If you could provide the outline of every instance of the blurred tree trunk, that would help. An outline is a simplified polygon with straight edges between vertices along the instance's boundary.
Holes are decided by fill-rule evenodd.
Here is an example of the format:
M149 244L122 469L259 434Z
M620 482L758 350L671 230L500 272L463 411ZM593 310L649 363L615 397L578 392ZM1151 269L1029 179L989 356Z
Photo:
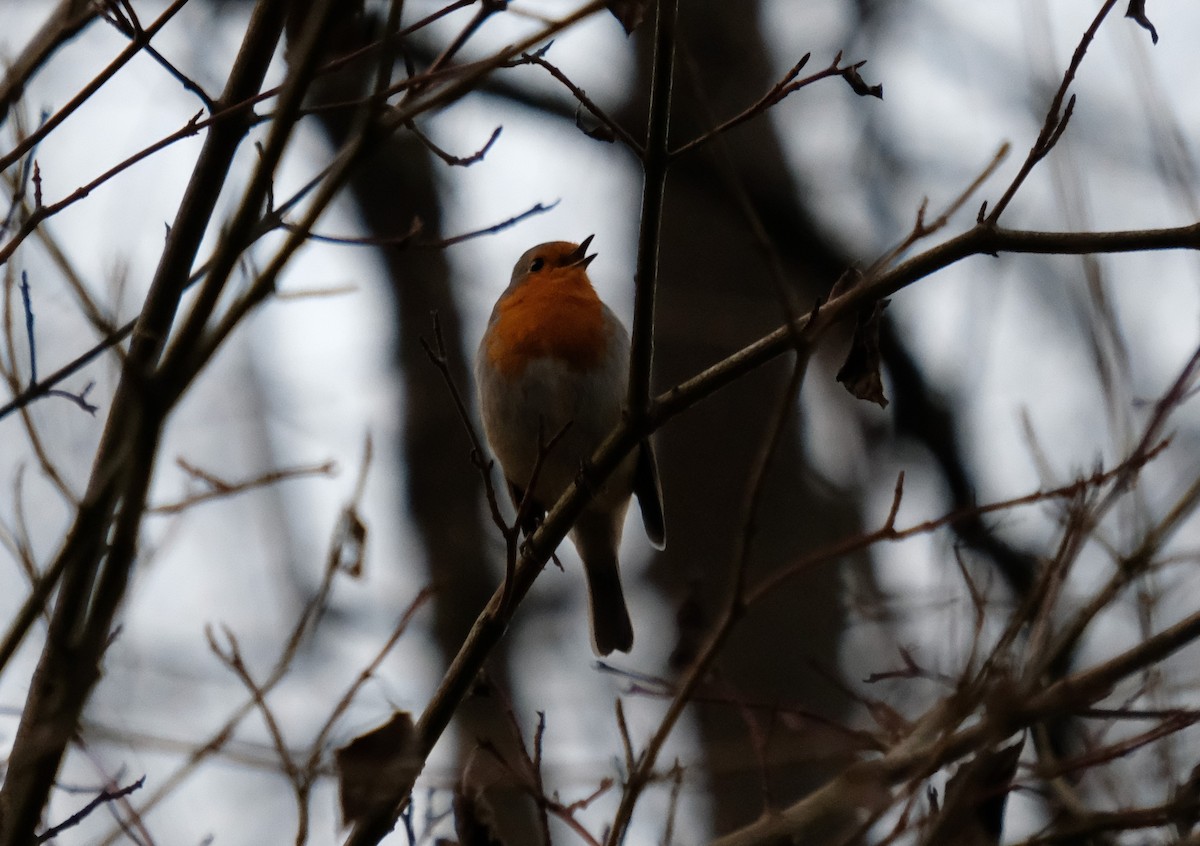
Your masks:
M679 161L668 178L656 326L656 386L660 391L719 359L782 322L784 313L768 264L726 175L730 173L752 199L773 243L780 245L793 301L806 311L827 290L843 265L810 224L768 118L759 118ZM743 521L750 471L773 423L791 364L783 360L731 386L662 430L658 439L667 511L668 545L651 574L666 596L696 598L709 617L721 606ZM847 709L846 698L813 668L836 668L845 612L836 564L790 582L772 598L752 608L723 651L709 694L739 702L805 708L836 719ZM821 782L839 750L819 725L801 720L786 726L768 710L710 703L698 707L717 831L727 831L757 817L771 797L792 798ZM740 111L774 84L758 22L758 5L701 0L683 5L671 135L676 145ZM804 552L857 530L856 501L818 490L804 460L800 428L797 424L783 441L768 474L751 557L751 574L755 580L796 560ZM649 37L643 37L637 99L626 112L628 126L644 126L650 67ZM833 378L814 365L809 379Z
M423 352L419 338L433 339L432 312L438 314L454 379L462 391L470 390L459 312L449 278L449 267L442 250L385 246L379 251L387 267L398 337L396 363L404 383L403 407L396 411L403 419L403 466L383 471L405 482L410 519L421 542L428 575L415 570L420 556L391 564L413 567L413 587L430 579L435 586L433 635L441 651L441 667L448 666L495 587L479 508L479 485L468 465L468 448L457 413L442 377ZM411 132L398 132L382 142L348 183L370 238L397 238L420 220L422 241L441 238L441 214L431 155ZM477 739L486 738L504 753L513 749L513 732L503 710L503 698L479 696L458 711L459 761L464 767ZM340 74L320 77L319 96L325 103L352 103L370 89L378 61L373 58L348 65ZM539 838L531 805L519 796L505 794L493 803L507 842L536 843ZM375 24L351 12L349 4L339 39L339 52L350 52L369 42L377 31ZM318 119L333 145L342 145L353 129L353 109L320 111ZM489 662L490 680L505 690L511 690L504 641Z

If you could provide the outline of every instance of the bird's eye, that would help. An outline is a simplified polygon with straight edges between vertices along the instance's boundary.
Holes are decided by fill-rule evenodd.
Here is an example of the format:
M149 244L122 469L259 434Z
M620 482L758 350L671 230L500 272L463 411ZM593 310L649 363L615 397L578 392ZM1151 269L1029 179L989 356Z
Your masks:
M530 271L535 272L540 271L544 266L545 262L542 257L535 257L530 264Z

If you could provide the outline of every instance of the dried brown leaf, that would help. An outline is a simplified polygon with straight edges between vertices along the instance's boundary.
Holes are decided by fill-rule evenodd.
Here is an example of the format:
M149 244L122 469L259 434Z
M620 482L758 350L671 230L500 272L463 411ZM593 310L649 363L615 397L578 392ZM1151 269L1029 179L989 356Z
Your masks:
M505 846L495 835L491 823L493 812L481 796L473 796L460 788L454 792L453 805L455 828L460 846Z
M947 782L942 806L922 846L997 846L1001 839L1003 819L1007 800L1024 744L1024 737L1002 749L985 749L959 767L956 773Z
M1157 45L1158 39L1158 35L1156 29L1146 16L1145 7L1145 0L1130 0L1125 16L1133 20L1150 33L1153 43Z
M625 30L627 35L632 33L643 21L647 10L650 5L650 0L608 0L606 5L609 10L618 20Z
M704 644L704 640L710 629L711 622L703 607L699 597L701 585L694 581L689 587L689 591L676 611L677 641L669 659L669 665L673 670L682 671L692 664Z
M832 300L854 289L861 282L863 275L861 271L855 267L851 267L846 268L841 275L836 281L830 291L828 298Z
M582 132L590 138L610 144L616 142L616 136L610 127L602 123L598 123L593 126L589 126L584 122L582 107L576 108L575 119L575 124Z
M887 406L888 401L883 392L879 338L881 317L890 300L883 299L860 312L849 353L836 378L857 398L876 403L882 408Z
M875 85L868 85L859 73L858 69L861 65L861 63L842 70L842 75L855 93L860 96L870 96L883 99L883 89L881 84Z
M353 578L361 577L368 533L367 527L360 515L355 504L349 504L343 511L336 527L330 550L330 567L346 573Z
M420 765L414 753L414 729L411 714L398 710L388 722L356 738L335 752L335 768L338 776L339 792L343 821L347 826L386 810L392 799L395 785L412 779Z
M456 833L462 846L503 846L503 842L496 833L495 811L488 795L495 784L507 782L512 774L504 764L495 757L494 751L485 751L478 747L470 755L454 792L453 807Z

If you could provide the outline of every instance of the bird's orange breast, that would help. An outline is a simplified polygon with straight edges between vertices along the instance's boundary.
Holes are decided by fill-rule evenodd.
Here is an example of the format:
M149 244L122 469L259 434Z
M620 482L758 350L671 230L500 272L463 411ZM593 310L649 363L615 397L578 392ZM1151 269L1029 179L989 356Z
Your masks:
M489 331L486 352L491 362L503 376L510 379L519 376L529 362L541 358L556 358L574 370L585 370L599 365L605 356L611 330L606 323L602 304L584 273L562 273L531 280L510 292L498 302L495 320Z

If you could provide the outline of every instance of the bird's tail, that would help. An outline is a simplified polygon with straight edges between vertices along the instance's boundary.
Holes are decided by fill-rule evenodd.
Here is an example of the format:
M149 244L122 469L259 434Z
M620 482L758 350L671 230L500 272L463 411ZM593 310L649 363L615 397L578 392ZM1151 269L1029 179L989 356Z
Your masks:
M582 559L586 575L590 606L591 630L594 650L602 657L615 650L629 652L633 642L633 629L626 605L620 579L617 551L620 540L625 508L620 508L617 513L585 511L578 519L572 532L572 538Z

